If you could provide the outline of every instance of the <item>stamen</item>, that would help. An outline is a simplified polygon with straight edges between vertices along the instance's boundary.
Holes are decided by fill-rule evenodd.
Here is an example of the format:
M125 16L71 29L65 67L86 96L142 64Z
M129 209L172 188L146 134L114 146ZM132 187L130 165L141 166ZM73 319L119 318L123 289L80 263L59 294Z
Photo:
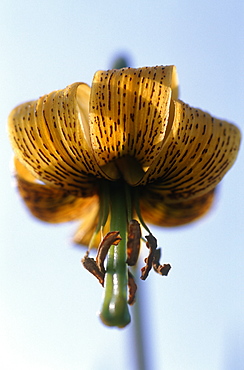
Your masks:
M94 259L89 257L89 251L87 251L85 255L81 261L84 267L92 274L98 279L102 286L104 286L104 283L105 273L100 270L95 260Z
M156 272L163 276L167 276L171 268L171 265L169 264L160 265L159 261L161 256L161 249L159 248L155 250L153 263L153 267Z
M105 274L104 261L111 246L112 245L118 245L118 244L121 240L121 238L119 234L119 231L113 231L115 232L111 232L107 233L101 242L98 248L96 259L96 263L99 269Z
M144 262L146 263L146 267L145 265L141 270L141 279L144 280L146 279L152 267L154 256L157 246L157 241L155 237L151 234L150 234L147 236L144 237L147 239L146 245L149 250L149 254L147 258L145 258Z
M144 280L146 279L149 273L152 268L153 267L156 272L162 275L166 276L171 268L170 264L166 264L162 265L159 264L160 254L161 256L161 250L157 248L157 241L155 237L151 234L148 234L150 235L144 237L147 239L146 245L149 250L149 254L147 258L143 261L147 264L141 270L141 279Z
M128 303L129 305L133 305L135 302L135 295L137 290L137 286L135 282L134 278L131 272L128 269L128 290L129 294Z
M136 220L132 220L129 222L128 229L127 250L127 258L126 263L130 266L134 266L137 262L140 250L141 231L139 222Z
M138 191L134 191L134 200L133 198L134 202L134 207L139 220L141 225L142 225L145 230L151 234L151 232L148 227L145 223L142 217L140 210L139 198L139 194Z

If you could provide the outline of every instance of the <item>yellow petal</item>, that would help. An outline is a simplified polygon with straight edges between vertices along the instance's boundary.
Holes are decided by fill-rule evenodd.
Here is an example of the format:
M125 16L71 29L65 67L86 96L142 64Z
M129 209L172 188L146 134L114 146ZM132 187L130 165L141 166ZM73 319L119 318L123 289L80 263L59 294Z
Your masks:
M93 202L89 207L85 213L83 218L73 238L74 243L94 248L98 248L99 245L104 236L110 231L110 216L108 219L104 227L101 231L96 234L95 233L97 227L98 221L99 206L98 202ZM92 245L91 243L92 240Z
M88 198L78 198L71 194L60 189L36 182L35 177L27 170L25 166L15 159L16 178L19 192L30 212L36 217L44 221L52 223L67 222L79 218L85 217L90 210L90 208L97 205L98 201L96 196Z
M105 173L113 179L120 177L123 170L117 168L116 164L110 163L106 166L107 163L123 156L132 157L136 159L144 167L150 166L161 150L164 137L166 132L169 115L171 97L177 98L177 78L176 69L174 66L160 67L146 67L139 69L128 68L120 70L98 71L94 77L91 91L90 104L90 119L91 123L90 130L92 146L97 163L102 166Z
M93 179L87 176L100 176L100 170L92 156L91 145L90 141L88 115L90 88L85 84L79 83L75 83L62 90L53 92L38 99L38 100L23 104L15 108L11 113L9 119L9 133L13 148L17 157L32 173L35 177L48 184L69 191L78 196L90 196L94 191L94 183Z
M162 198L163 195L165 203L173 202L177 203L185 199L192 199L208 193L217 185L225 174L233 164L237 155L240 143L240 133L237 127L225 121L213 118L208 114L198 109L192 108L180 101L174 102L175 107L173 124L164 143L161 153L148 170L141 182L143 184L154 182L152 186L153 191L159 193Z
M73 243L78 244L85 246L89 246L89 244L94 234L97 224L98 219L97 215L98 209L94 210L89 210L89 213L87 213L87 217L81 222L73 238ZM97 239L95 244L98 246L100 241L99 239L99 235L98 234Z
M140 203L141 209L141 213L144 221L158 226L171 227L183 225L193 221L199 218L205 214L210 208L212 204L214 197L214 190L211 190L210 192L194 199L186 200L176 203L166 203L163 196L161 199L159 194L148 191L143 195L142 195Z

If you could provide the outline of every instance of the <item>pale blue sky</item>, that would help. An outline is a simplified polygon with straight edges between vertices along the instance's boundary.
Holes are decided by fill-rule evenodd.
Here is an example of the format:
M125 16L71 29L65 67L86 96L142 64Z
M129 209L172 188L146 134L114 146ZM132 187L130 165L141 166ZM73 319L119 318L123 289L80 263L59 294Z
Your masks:
M243 130L244 122L243 64L244 14L243 1L224 2L220 0L194 1L169 0L165 1L65 1L2 0L0 16L0 48L1 146L0 271L0 368L4 370L20 369L31 370L134 370L134 363L129 351L132 346L131 327L121 330L105 328L96 316L101 304L102 289L94 278L84 271L79 262L85 250L71 247L70 240L76 224L48 225L32 219L21 203L10 174L12 152L6 134L6 121L11 108L24 101L34 99L53 90L60 89L73 82L80 81L90 84L95 70L109 68L117 53L124 52L130 56L131 67L175 63L179 75L181 100L235 123ZM154 274L139 287L144 292L145 306L145 317L148 321L148 331L152 334L154 363L149 370L239 370L244 368L244 268L244 177L243 170L244 152L243 147L236 163L221 184L215 207L207 217L190 226L174 229L153 229L164 249L164 260L171 263L172 269L167 279Z

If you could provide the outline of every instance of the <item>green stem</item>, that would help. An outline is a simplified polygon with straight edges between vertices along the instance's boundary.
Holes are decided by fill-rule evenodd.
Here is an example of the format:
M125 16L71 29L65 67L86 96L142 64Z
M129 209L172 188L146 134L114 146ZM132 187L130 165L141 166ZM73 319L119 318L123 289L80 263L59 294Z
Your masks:
M105 279L105 287L104 298L100 315L100 317L104 324L110 326L125 327L130 321L130 317L127 300L127 291L128 275L126 261L127 255L126 251L127 233L127 212L125 191L124 187L114 184L110 190L110 202L111 218L110 231L119 231L122 239L118 245L111 246L108 254L107 269Z
M145 322L147 323L146 317L147 316L142 308L144 307L142 294L140 289L138 289L135 303L132 310L133 320L132 328L133 334L133 342L134 346L133 351L134 360L136 361L136 369L141 370L148 370L148 364L150 363L149 359L151 358L150 347L150 342L149 333L147 333L144 326ZM134 276L137 281L139 278L138 267L135 265L132 269ZM141 285L139 288L142 288Z

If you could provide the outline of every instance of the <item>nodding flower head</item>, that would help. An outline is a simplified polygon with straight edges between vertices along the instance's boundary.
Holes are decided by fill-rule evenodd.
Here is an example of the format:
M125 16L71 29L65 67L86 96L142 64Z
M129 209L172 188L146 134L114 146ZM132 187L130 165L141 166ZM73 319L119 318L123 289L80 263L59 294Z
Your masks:
M178 81L175 66L134 68L126 68L95 72L91 88L86 83L75 83L62 90L55 91L36 100L18 106L11 113L9 119L9 134L15 154L15 166L18 189L27 206L35 217L48 222L62 222L79 219L81 224L74 237L76 243L88 246L87 252L82 260L83 265L106 287L100 317L106 325L122 327L129 323L130 317L127 303L131 304L135 301L136 284L129 268L137 263L142 236L141 226L147 231L146 244L149 252L141 271L141 278L145 280L152 268L161 275L167 275L171 265L160 265L160 249L147 224L162 226L178 226L195 220L207 212L211 206L216 186L235 162L240 142L240 132L233 124L214 118L202 110L193 108L178 99ZM96 258L90 258L89 253L92 247L97 248ZM105 258L108 264L104 268Z

